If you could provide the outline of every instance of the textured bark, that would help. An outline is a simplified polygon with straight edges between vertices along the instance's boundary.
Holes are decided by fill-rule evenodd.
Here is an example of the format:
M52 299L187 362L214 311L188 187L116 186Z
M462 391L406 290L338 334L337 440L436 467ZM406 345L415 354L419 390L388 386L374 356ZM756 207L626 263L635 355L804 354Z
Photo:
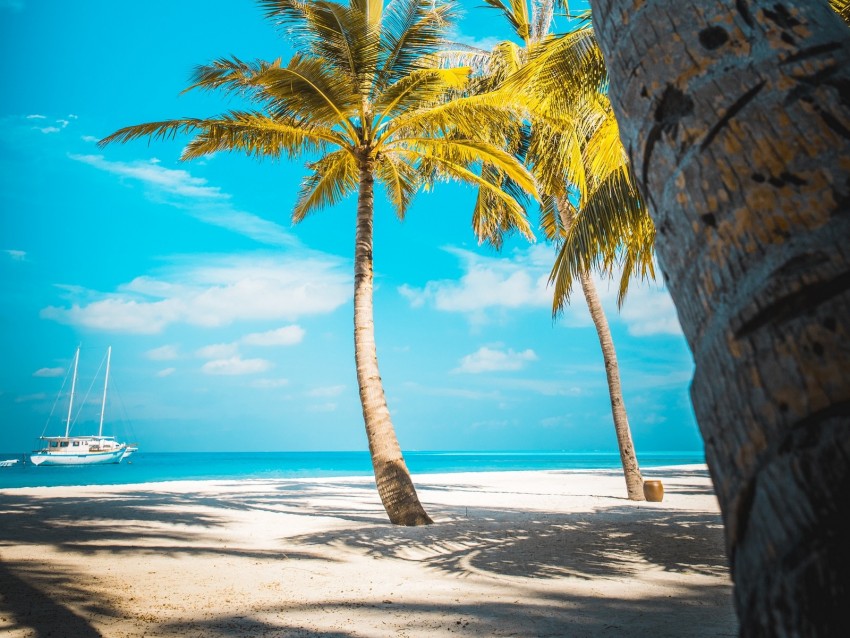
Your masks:
M368 156L361 160L357 215L355 259L354 325L356 369L360 396L370 452L378 493L392 524L412 526L433 523L419 500L396 437L387 405L378 366L374 330L373 307L373 226L374 194L373 161Z
M723 516L742 636L837 636L846 633L846 608L850 595L850 237L850 32L823 0L725 0L682 3L678 0L592 0L596 30L610 71L610 93L622 136L658 231L656 251L696 364L691 394Z
M622 393L618 362L613 340L604 310L598 296L595 285L588 273L584 273L579 278L586 302L596 329L602 352L605 367L612 413L621 461L627 488L628 499L639 501L645 500L642 477L635 452ZM558 208L565 232L569 232L574 223L569 206L561 204Z

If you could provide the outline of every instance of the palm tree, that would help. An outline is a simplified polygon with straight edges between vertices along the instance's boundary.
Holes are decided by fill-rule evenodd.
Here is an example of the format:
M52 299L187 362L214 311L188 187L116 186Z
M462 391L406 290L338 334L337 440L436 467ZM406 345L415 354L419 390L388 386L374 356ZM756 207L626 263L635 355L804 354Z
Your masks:
M599 339L605 367L615 431L629 499L644 500L643 481L635 452L623 398L616 352L607 319L592 278L593 270L610 274L618 264L623 267L618 298L622 302L634 271L653 276L652 258L654 230L632 179L626 155L619 141L616 123L603 90L607 81L604 63L591 29L584 27L559 37L548 36L555 10L563 4L557 0L545 0L531 3L526 0L485 0L489 6L500 10L523 43L522 47L507 41L498 46L491 57L490 73L483 83L486 90L497 84L519 96L532 108L531 129L522 148L544 196L542 224L548 238L561 244L550 279L554 284L553 313L558 314L569 301L573 279L579 281ZM499 206L486 191L480 194L477 211L489 210ZM565 68L572 74L567 79L560 72Z
M850 594L850 497L850 248L850 31L824 1L726 0L683 4L675 0L656 0L637 9L627 0L593 0L594 20L610 73L611 95L623 139L658 232L657 254L696 364L691 394L723 518L742 636L837 636L846 634L846 609Z
M445 68L439 56L447 28L456 13L454 3L425 0L393 0L385 8L380 0L351 0L348 6L327 0L260 0L267 17L283 28L299 52L285 66L279 61L246 63L235 58L217 60L196 70L192 88L232 92L258 107L254 110L229 112L214 118L171 120L125 127L100 142L126 142L140 137L165 138L184 132L194 133L181 158L190 159L220 151L240 151L256 157L313 157L292 216L296 223L313 211L336 203L356 190L357 202L354 272L354 330L356 369L365 425L379 496L393 524L418 525L432 522L419 501L395 434L378 369L373 317L373 215L375 179L383 184L399 218L403 218L416 191L442 179L456 179L482 188L502 203L522 232L531 233L522 205L480 174L481 167L508 176L529 193L536 193L532 178L518 161L482 137L481 130L494 140L516 125L513 112L506 108L500 95L487 95L447 101L444 96L462 91L468 80L469 68Z

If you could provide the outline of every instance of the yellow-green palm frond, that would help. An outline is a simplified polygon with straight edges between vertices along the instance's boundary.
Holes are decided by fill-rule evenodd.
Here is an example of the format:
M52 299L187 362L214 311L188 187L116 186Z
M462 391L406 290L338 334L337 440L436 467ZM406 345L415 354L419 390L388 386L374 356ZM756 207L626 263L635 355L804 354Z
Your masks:
M186 146L181 157L182 160L192 159L220 151L240 151L257 158L268 157L275 159L281 157L294 158L306 153L321 151L327 147L328 143L341 146L346 143L331 129L315 125L306 126L302 123L270 118L262 113L233 111L222 116L203 120L203 125L196 127L201 131Z
M497 196L489 189L478 189L472 220L473 229L479 242L488 243L496 249L500 249L506 237L517 230L533 241L533 235L527 217L526 206L528 202L528 196L516 183L509 179L500 171L491 166L484 166L481 172L481 178L510 195L520 205L521 209L507 204L503 198Z
M345 75L332 72L319 58L295 55L286 67L276 67L268 69L258 80L263 84L266 94L275 100L268 107L277 117L290 118L327 125L337 124L353 132L349 119L358 113L361 103L359 96L352 92L350 83Z
M537 117L532 119L531 136L527 160L543 192L558 197L565 195L569 184L577 194L577 205L580 205L582 195L586 190L586 173L581 140L570 120L549 120Z
M519 38L526 42L532 37L532 29L531 18L526 0L484 0L489 7L500 10Z
M574 104L607 89L607 72L602 55L591 28L587 27L561 35L547 37L531 48L528 62L502 84L505 91L524 93L531 104L551 117L564 116L570 112Z
M221 58L205 65L200 65L196 67L191 77L192 84L182 92L184 93L194 89L211 90L221 90L225 92L240 94L249 98L264 101L263 97L259 95L262 91L262 85L257 82L257 78L269 69L280 65L280 58L270 63L262 60L251 62L244 62L234 56L230 58Z
M475 138L467 139L457 138L431 138L423 137L400 139L387 147L387 152L398 152L402 149L407 150L416 150L419 154L430 157L439 162L448 161L455 165L468 167L476 165L489 166L501 172L505 178L515 182L517 186L537 199L539 197L534 179L522 163L510 154L493 145Z
M312 172L303 179L296 204L292 214L293 223L299 223L309 214L313 211L334 205L349 195L357 189L359 174L357 165L352 153L345 149L340 149L326 155L319 160L308 165Z
M408 136L438 136L453 132L472 139L485 139L492 143L514 138L516 130L522 126L525 114L521 107L512 103L509 96L494 92L458 98L436 105L430 105L399 115L389 122L385 122L379 133L379 141L390 140L395 137Z
M312 0L305 2L298 0L259 0L265 8L267 17L282 27L298 49L324 61L327 66L348 77L354 93L363 96L368 94L376 71L379 44L375 29L357 5L347 6L328 0Z
M380 154L375 168L376 176L386 189L387 194L399 219L403 220L413 198L423 182L423 173L420 167L414 166L403 159L393 154Z
M365 16L369 25L375 28L380 24L383 16L384 0L351 0L350 5Z
M594 271L611 276L618 265L623 268L619 286L618 303L622 304L632 275L638 274L642 277L654 277L653 259L655 230L629 169L625 167L621 170L611 173L593 192L589 193L582 208L577 210L567 199L558 201L559 213L563 214L562 223L563 240L549 280L554 286L553 312L558 314L568 302L574 279L582 274Z
M592 180L588 187L592 189L606 180L611 173L622 170L628 165L628 157L626 151L621 142L617 122L612 110L609 108L588 139L584 147L584 161L587 167L587 174L591 176Z
M450 91L462 89L466 85L469 75L469 68L457 68L441 69L437 68L414 71L389 87L379 95L374 102L375 118L375 128L379 127L384 120L415 109L421 109L424 105L433 103L439 98L445 95Z
M850 26L850 0L829 0L831 8Z
M381 25L378 80L377 87L379 91L389 85L397 82L414 71L435 65L430 59L445 48L445 35L449 27L457 17L457 5L453 2L422 0L393 0L387 5Z

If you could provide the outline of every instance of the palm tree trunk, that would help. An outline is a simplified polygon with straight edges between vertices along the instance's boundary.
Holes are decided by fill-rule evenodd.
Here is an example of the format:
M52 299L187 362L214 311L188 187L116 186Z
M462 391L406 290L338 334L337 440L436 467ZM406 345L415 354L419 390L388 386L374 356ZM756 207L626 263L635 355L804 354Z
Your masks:
M843 636L850 585L850 240L850 32L825 2L806 0L719 0L685 3L675 0L592 0L597 34L608 65L611 96L621 133L658 232L656 251L696 364L691 394L722 512L742 636Z
M619 451L627 488L628 499L638 501L645 500L643 489L643 482L634 448L622 393L618 361L608 322L594 284L589 273L582 273L579 278L588 308L595 327L602 351L608 385L610 402ZM558 208L565 232L569 232L574 222L569 206L559 201Z
M373 160L368 157L361 161L356 230L355 263L354 322L356 371L365 425L378 493L392 524L411 526L432 523L419 500L396 437L385 397L377 361L373 312L373 215L374 195Z

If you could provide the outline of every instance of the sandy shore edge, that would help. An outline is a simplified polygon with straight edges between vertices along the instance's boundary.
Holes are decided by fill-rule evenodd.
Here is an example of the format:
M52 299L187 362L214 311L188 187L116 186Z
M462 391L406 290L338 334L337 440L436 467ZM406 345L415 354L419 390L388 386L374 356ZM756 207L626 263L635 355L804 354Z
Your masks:
M736 628L718 508L704 464L644 468L644 476L663 480L666 496L662 503L628 502L620 470L556 470L419 474L414 477L421 499L437 524L419 529L389 526L369 476L351 477L182 481L103 486L0 489L0 592L0 631L14 638L47 634L85 636L549 636L619 635L694 636L736 635Z

